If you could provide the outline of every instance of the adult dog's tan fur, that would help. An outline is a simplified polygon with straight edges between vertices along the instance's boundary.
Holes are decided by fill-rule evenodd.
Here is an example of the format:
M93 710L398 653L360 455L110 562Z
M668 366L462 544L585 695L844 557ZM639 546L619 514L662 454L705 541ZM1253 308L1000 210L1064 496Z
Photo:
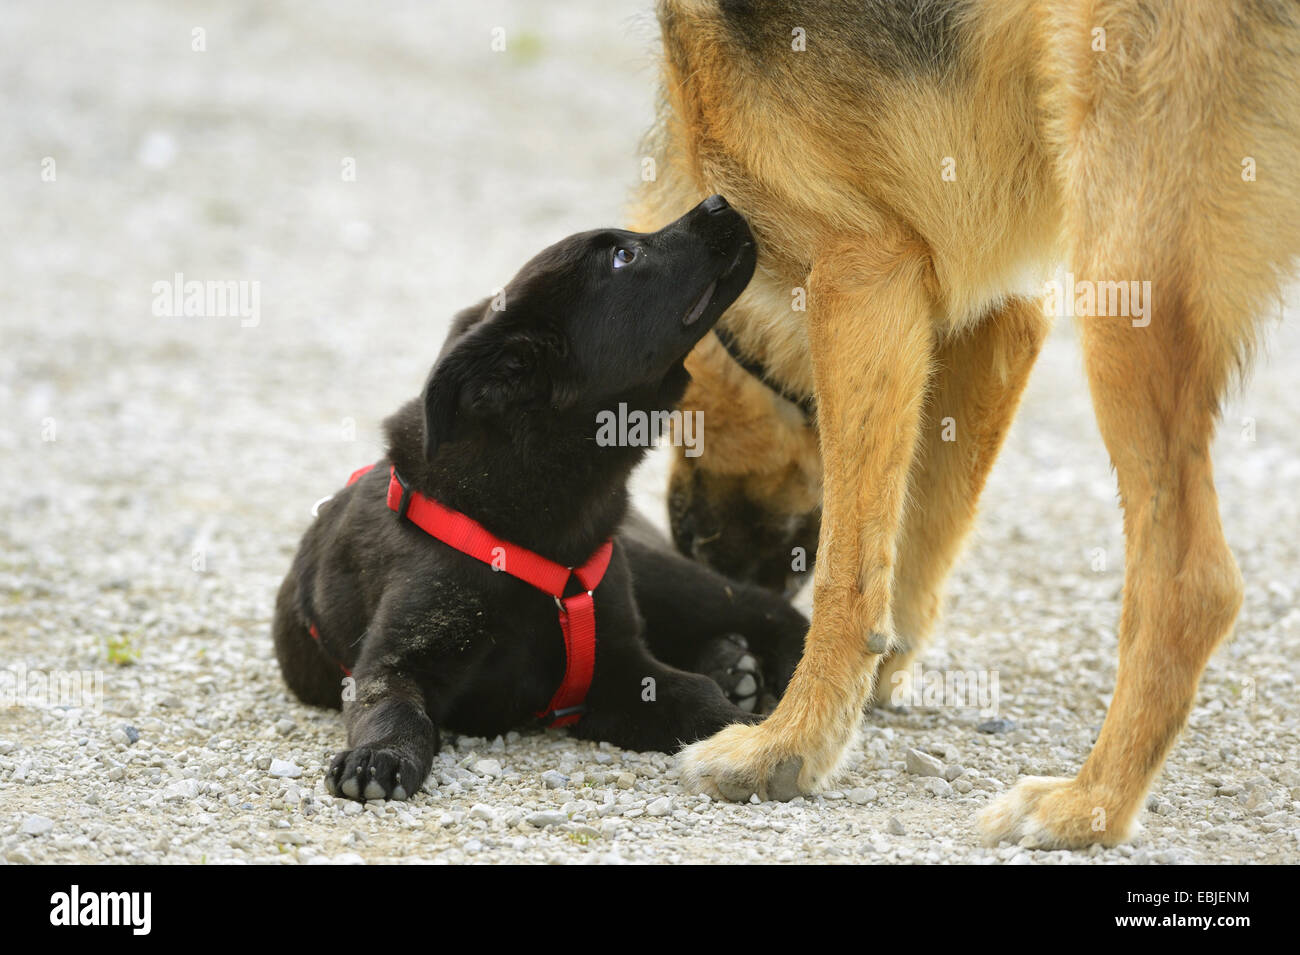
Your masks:
M707 194L720 192L749 217L761 245L759 274L725 320L742 350L791 391L816 394L820 461L801 415L746 373L712 339L693 355L691 404L704 410L711 444L702 459L682 459L673 480L696 468L695 494L742 494L773 512L799 514L822 502L812 624L799 670L776 711L759 727L735 726L684 751L687 784L726 795L785 798L830 780L872 693L924 641L936 620L943 581L974 516L978 494L1016 408L1047 325L1037 294L1061 261L1081 280L1151 282L1149 323L1115 315L1079 319L1096 415L1117 474L1127 542L1118 683L1101 735L1075 779L1025 778L980 818L985 836L1059 847L1123 841L1189 710L1204 665L1240 609L1243 583L1222 534L1208 451L1221 396L1250 354L1259 315L1271 311L1300 244L1300 3L1278 0L659 0L664 47L663 103L652 143L658 174L639 197L639 228L654 228ZM954 418L956 441L939 438L944 418Z

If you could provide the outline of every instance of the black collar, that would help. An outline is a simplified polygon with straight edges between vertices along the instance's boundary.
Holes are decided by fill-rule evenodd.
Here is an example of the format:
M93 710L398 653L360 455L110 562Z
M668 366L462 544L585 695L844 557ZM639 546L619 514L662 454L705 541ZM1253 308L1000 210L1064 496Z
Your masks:
M734 337L729 331L720 326L715 326L713 331L725 349L738 364L775 394L799 408L808 424L815 424L816 408L816 395L800 395L791 391L771 378L765 365L742 354Z

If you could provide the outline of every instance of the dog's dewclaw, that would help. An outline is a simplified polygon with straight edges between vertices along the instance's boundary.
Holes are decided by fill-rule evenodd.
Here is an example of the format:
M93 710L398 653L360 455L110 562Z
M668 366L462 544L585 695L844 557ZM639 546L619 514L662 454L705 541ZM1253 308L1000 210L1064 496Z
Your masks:
M885 634L877 632L873 632L870 637L867 645L868 649L871 653L879 655L885 653L888 648L889 640Z

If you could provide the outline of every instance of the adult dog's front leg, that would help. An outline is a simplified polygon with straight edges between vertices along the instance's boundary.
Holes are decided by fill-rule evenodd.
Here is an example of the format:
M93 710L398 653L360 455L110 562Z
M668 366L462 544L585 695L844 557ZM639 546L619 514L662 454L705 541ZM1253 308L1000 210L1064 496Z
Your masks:
M863 250L860 242L825 250L809 276L808 329L816 383L825 483L822 524L814 580L814 614L802 658L776 711L759 726L733 726L683 751L683 780L688 786L738 800L757 792L761 798L786 799L814 790L833 774L854 733L871 691L874 668L893 640L890 601L896 542L932 353L930 270L925 249L901 238Z
M892 610L899 643L876 671L875 701L879 706L897 701L910 682L910 665L929 638L940 611L944 582L974 521L981 490L1000 449L1049 326L1040 302L1013 298L997 306L980 323L960 334L945 336L937 350L921 426L921 434L909 477L908 504L900 532Z

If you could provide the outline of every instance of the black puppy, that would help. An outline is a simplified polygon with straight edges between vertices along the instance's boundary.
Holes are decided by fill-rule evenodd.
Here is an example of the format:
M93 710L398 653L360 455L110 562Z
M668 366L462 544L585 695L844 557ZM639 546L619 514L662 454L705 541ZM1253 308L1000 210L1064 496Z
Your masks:
M779 695L802 651L806 618L766 589L735 583L681 557L629 515L626 482L650 441L611 443L607 424L613 408L627 420L672 408L689 382L683 359L747 285L756 263L753 240L745 220L716 195L659 232L593 231L562 240L530 261L497 299L459 313L423 393L387 420L388 456L327 503L310 529L279 593L273 630L277 653L287 684L306 703L343 707L351 749L336 756L326 778L330 792L356 798L405 798L420 789L439 747L439 727L489 737L537 720L627 748L669 751L735 722L757 719L733 701L754 701L761 680Z

